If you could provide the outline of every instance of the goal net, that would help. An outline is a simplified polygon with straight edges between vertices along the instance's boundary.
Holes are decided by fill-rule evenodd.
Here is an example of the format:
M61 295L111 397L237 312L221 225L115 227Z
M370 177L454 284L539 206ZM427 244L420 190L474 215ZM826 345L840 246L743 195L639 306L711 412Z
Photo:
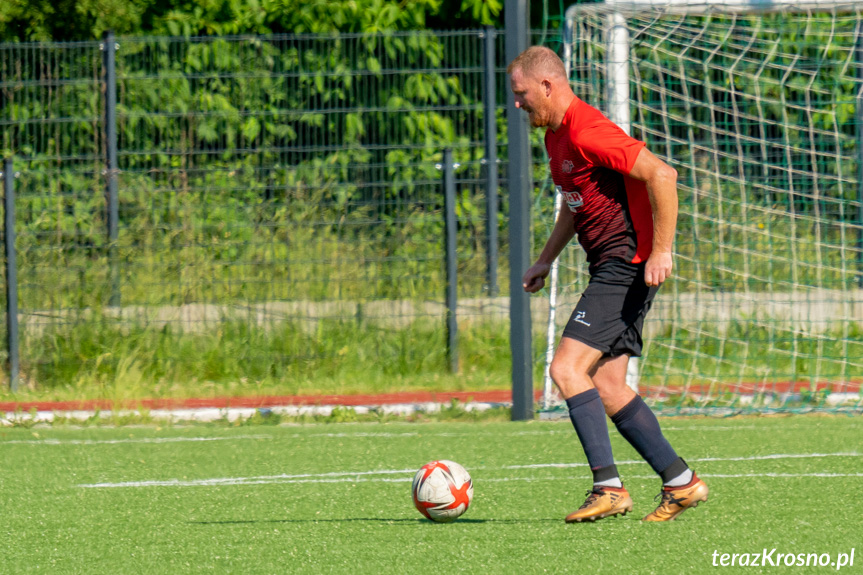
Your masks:
M863 4L733 2L700 4L631 2L575 5L567 11L563 53L576 94L599 108L679 171L680 206L674 276L661 290L645 326L645 355L631 370L632 383L660 412L676 414L761 412L803 410L863 411L860 387L863 376L863 118ZM559 333L588 278L582 256L574 246L561 255L554 298L558 312L551 326ZM544 408L554 409L553 390L547 380Z

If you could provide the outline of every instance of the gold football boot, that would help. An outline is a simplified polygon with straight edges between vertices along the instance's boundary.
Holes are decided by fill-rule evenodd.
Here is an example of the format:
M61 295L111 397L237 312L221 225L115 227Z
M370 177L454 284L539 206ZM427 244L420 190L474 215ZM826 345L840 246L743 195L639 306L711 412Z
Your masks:
M587 498L580 508L566 516L565 521L569 523L587 521L593 521L615 515L623 515L632 510L633 504L631 497L625 488L601 487L595 487L587 493Z
M691 507L695 507L701 502L707 502L709 490L706 484L693 473L693 478L687 485L676 487L664 487L661 493L657 495L657 499L661 498L660 504L654 511L643 518L644 521L672 521L685 510Z

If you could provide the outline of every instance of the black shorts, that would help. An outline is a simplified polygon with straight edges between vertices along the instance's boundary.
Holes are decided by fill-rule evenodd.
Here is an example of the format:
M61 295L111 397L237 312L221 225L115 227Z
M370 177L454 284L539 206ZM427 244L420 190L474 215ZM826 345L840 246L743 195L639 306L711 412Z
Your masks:
M617 258L600 264L591 276L589 283L564 329L563 336L580 341L602 352L606 357L623 355L640 356L643 348L642 331L644 319L660 286L648 287L644 281L644 264L629 264Z

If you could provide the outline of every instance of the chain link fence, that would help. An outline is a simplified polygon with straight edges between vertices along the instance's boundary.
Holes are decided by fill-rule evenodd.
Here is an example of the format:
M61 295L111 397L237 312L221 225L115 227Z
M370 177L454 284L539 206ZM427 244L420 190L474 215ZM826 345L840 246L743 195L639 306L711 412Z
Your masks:
M445 148L453 149L457 190L458 317L469 324L497 324L483 333L498 334L507 320L506 301L495 296L506 288L506 237L495 233L505 223L506 203L497 186L505 183L505 138L506 81L502 34L491 31L199 38L104 38L102 42L0 45L0 119L3 154L15 157L22 383L33 386L84 385L93 380L262 379L334 371L337 364L389 366L397 372L445 367L445 271L442 163Z
M0 45L0 150L15 159L17 287L21 386L48 388L101 386L107 395L181 394L186 382L239 383L228 391L261 392L260 382L279 382L279 392L391 391L409 385L460 386L459 376L444 381L457 344L461 375L482 374L469 384L500 389L510 386L508 233L504 36L499 31L198 38L104 38L102 42ZM860 408L860 250L859 105L850 95L860 87L859 31L811 17L798 24L782 16L774 22L782 35L734 17L710 49L701 22L671 45L657 23L633 26L631 101L634 133L681 172L681 205L675 278L662 290L646 327L648 344L640 372L644 391L676 412L715 394L734 409L752 392L781 398L781 409L801 405L828 409L827 385ZM580 97L606 111L604 18L575 25L573 84ZM533 253L540 251L552 226L553 195L540 130L533 130ZM736 47L701 79L702 62L688 62L695 45L709 62L723 49L723 37L743 34L778 59L768 75L754 55L726 81L727 63L738 61ZM443 153L452 149L455 190L456 303L448 295ZM575 245L562 254L562 321L586 280L582 251ZM533 297L535 382L542 372L549 298ZM834 50L822 52L817 34L803 47L793 34L817 22ZM783 83L756 84L781 69ZM547 33L537 32L532 43L555 43ZM458 320L458 341L451 339L452 312ZM796 81L816 72L822 83ZM671 17L669 29L688 31ZM696 72L679 80L685 64ZM842 87L835 97L822 86Z

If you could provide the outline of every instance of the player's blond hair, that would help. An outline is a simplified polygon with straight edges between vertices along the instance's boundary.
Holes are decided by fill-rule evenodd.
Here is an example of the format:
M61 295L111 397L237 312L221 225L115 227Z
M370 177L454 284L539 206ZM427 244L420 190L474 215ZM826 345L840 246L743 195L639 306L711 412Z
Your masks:
M554 77L566 80L567 76L564 64L560 58L555 52L548 48L543 46L533 46L526 49L513 60L507 68L507 74L510 75L517 69L529 74L536 76L543 76Z

